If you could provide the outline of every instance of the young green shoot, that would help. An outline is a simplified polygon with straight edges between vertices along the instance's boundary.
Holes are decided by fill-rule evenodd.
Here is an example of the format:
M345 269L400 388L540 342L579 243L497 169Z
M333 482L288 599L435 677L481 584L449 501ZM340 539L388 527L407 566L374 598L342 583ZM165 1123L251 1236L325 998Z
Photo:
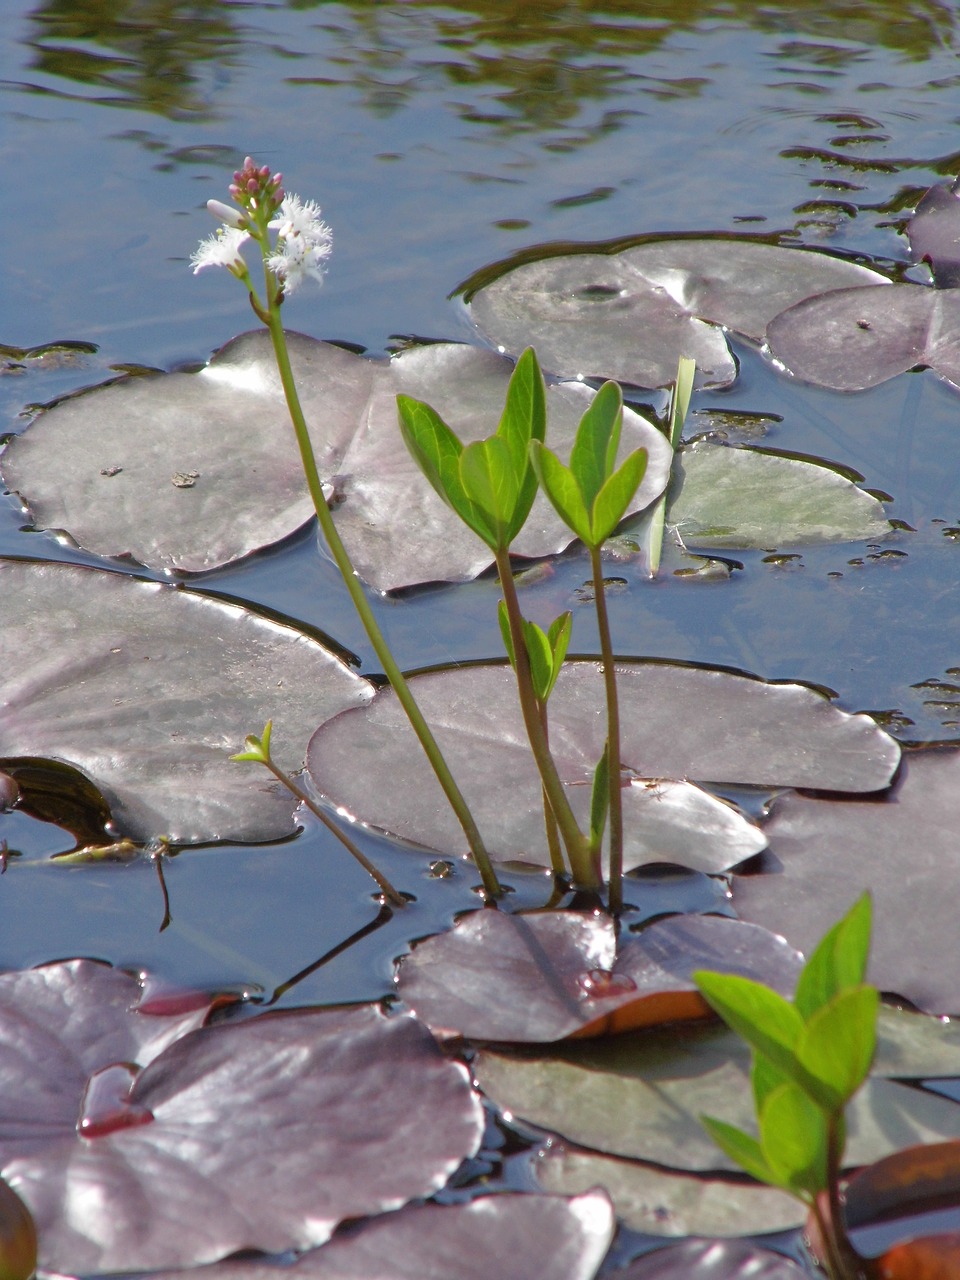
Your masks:
M268 720L261 735L248 735L245 739L245 750L229 757L233 762L251 762L263 765L287 790L310 810L321 822L344 846L374 880L380 889L386 902L395 907L406 906L406 901L390 882L372 863L353 841L305 791L294 783L273 759L270 750L273 722Z
M475 820L383 636L329 511L294 378L280 314L281 303L308 277L321 283L332 245L331 229L321 220L319 206L283 192L281 175L257 166L248 156L242 170L235 172L229 191L236 207L217 201L208 202L208 210L223 223L216 233L204 241L191 259L195 273L209 266L224 266L246 286L253 311L268 328L308 487L322 532L378 659L421 744L464 833L488 897L497 898L502 891ZM264 276L264 300L258 297L241 250L251 239L261 251Z
M614 913L622 908L623 827L621 786L620 729L616 678L602 564L602 546L622 520L644 476L647 463L647 450L637 448L617 467L623 412L622 395L618 383L608 382L601 387L580 421L568 467L538 439L530 444L531 459L544 492L560 516L586 546L590 556L603 669L607 715L607 740L595 777L590 839L591 855L599 865L601 843L604 825L609 819L609 906ZM607 790L607 808L598 802L598 782L605 778Z
M703 1116L702 1123L723 1151L757 1180L786 1190L809 1206L830 1280L854 1280L859 1274L859 1258L846 1235L839 1193L845 1140L844 1109L868 1075L874 1056L879 999L877 989L864 982L870 943L871 899L866 893L822 939L802 970L792 1002L760 983L740 976L701 971L693 975L702 995L723 1020L749 1045L753 1053L752 1082L758 1132L755 1136L717 1119Z
M495 435L465 446L432 407L405 395L396 397L402 434L412 456L437 492L493 552L502 585L511 659L516 675L522 717L550 810L563 840L573 877L580 887L596 889L602 884L598 863L577 823L551 755L531 668L531 659L510 562L509 547L526 520L538 489L530 458L531 442L542 443L546 426L545 387L535 353L530 348L520 356L510 380L504 409Z
M696 367L695 361L688 357L681 357L671 397L669 420L669 441L675 452L679 447L692 393ZM655 577L659 570L661 560L668 489L653 504L647 523L647 550L650 576Z

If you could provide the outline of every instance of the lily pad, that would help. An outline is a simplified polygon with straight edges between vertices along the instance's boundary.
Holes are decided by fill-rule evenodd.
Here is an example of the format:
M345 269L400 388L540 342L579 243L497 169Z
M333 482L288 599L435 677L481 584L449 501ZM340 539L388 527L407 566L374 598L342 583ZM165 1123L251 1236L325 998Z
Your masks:
M957 921L951 894L945 891L960 870L960 754L953 752L911 753L895 790L883 803L842 802L791 795L782 797L766 830L781 867L775 874L735 879L734 900L738 913L784 935L805 952L823 934L840 911L869 886L874 901L874 927L869 979L883 990L895 992L929 1013L960 1014L960 950L956 947Z
M472 320L493 343L514 355L533 344L544 367L562 376L597 376L653 388L673 382L680 354L696 359L699 380L706 386L727 386L737 375L734 361L718 324L760 341L768 322L786 307L824 290L880 283L885 278L867 268L822 254L730 238L691 238L648 242L614 254L588 253L551 257L517 267L474 293L469 302Z
M658 921L618 942L612 918L566 911L515 916L486 910L467 915L452 931L424 940L400 963L398 993L433 1030L458 1033L472 1039L536 1043L617 1032L655 1023L711 1016L690 975L700 968L718 969L752 977L791 996L803 959L780 938L728 918L702 915L678 916Z
M863 289L840 289L800 303L778 315L767 328L767 341L772 356L790 372L808 382L841 391L857 391L872 387L916 366L925 365L960 387L960 290L942 290L906 283Z
M0 460L3 478L28 506L37 527L65 530L84 548L99 555L131 558L156 570L194 573L214 569L288 536L309 520L313 512L267 333L251 331L229 342L200 373L162 375L113 383L57 403L9 443ZM493 432L501 414L513 362L488 351L460 344L438 344L405 350L389 361L375 361L301 335L290 334L291 357L321 474L330 485L339 530L362 578L382 592L421 582L473 578L492 562L487 550L438 497L411 459L399 432L395 398L398 391L429 401L467 441ZM655 499L667 484L671 451L661 432L634 412L625 411L622 449L647 448L647 472L629 511L638 512ZM548 440L566 454L592 393L580 384L548 388ZM518 555L541 557L562 551L574 537L541 496L514 547Z
M797 1200L781 1191L741 1179L704 1178L667 1171L635 1161L554 1146L538 1155L533 1167L538 1182L545 1190L561 1194L571 1194L594 1187L602 1187L612 1199L618 1219L631 1229L662 1236L730 1236L787 1230L803 1225L806 1210Z
M558 1196L508 1193L476 1198L465 1204L413 1206L346 1229L320 1249L306 1253L287 1267L260 1261L226 1261L204 1269L201 1280L374 1280L488 1280L494 1275L503 1280L537 1275L538 1280L593 1280L615 1232L610 1201L602 1191L594 1190L569 1199ZM182 1272L158 1273L153 1280L189 1280Z
M372 687L314 639L234 605L118 574L64 565L9 562L0 565L0 668L4 673L0 718L0 757L45 756L75 765L102 791L120 833L142 842L164 834L176 843L277 839L294 831L296 801L263 771L230 762L228 755L243 748L244 737L273 717L277 762L291 773L301 767L303 747L318 720L370 699Z
M929 262L936 285L941 288L960 286L960 180L950 184L937 184L927 191L917 205L914 215L907 224L907 232L915 261Z
M649 778L694 778L702 781L869 791L886 787L897 767L899 748L870 718L841 713L816 692L798 685L771 684L729 672L655 662L618 665L624 771ZM472 807L492 856L550 865L542 824L540 786L522 728L513 674L507 666L478 666L417 675L410 685ZM462 851L462 835L391 691L380 690L367 709L337 717L320 727L308 747L308 772L316 791L356 819L418 844L445 852ZM636 781L624 793L625 866L671 860L707 873L724 870L760 847L758 830L726 806L717 805L713 821L700 814L677 831L664 802L668 786ZM565 665L550 701L550 743L576 812L586 817L592 773L604 744L602 677L596 662L575 662Z
M789 1258L779 1253L759 1248L745 1241L731 1240L692 1240L646 1254L622 1270L610 1273L610 1280L808 1280L809 1273Z
M0 1156L3 1175L28 1206L37 1223L42 1268L78 1273L196 1265L248 1247L275 1252L323 1243L341 1219L390 1209L437 1190L479 1143L483 1115L463 1068L444 1059L429 1033L411 1017L385 1017L375 1009L268 1015L187 1032L157 1052L158 1034L170 1041L177 1027L149 1028L143 1050L130 1037L137 1013L120 1014L114 989L119 977L87 961L0 977L0 992L8 991L0 1036ZM105 982L109 988L102 1009L97 1001Z
M725 1027L678 1024L665 1032L649 1030L564 1046L547 1055L531 1051L495 1052L483 1049L473 1065L479 1085L498 1109L592 1150L695 1172L738 1169L710 1140L699 1119L706 1113L750 1131L755 1129L749 1048ZM904 1146L960 1137L960 1106L937 1095L887 1079L870 1077L847 1109L848 1140L845 1157L850 1166L873 1162Z
M815 462L739 448L700 443L684 449L675 456L666 520L667 525L676 527L685 545L718 548L765 548L875 539L890 533L892 527L880 502L836 471Z

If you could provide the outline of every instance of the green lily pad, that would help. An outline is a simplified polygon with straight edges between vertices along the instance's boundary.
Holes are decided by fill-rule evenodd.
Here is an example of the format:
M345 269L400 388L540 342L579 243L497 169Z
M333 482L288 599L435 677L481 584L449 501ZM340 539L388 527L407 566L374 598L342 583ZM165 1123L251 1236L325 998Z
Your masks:
M532 1169L542 1189L560 1194L573 1194L600 1186L611 1196L618 1219L631 1229L657 1236L731 1236L788 1230L802 1225L807 1214L801 1203L784 1192L741 1179L705 1178L661 1170L640 1162L566 1148L561 1145L539 1152Z
M665 523L675 526L685 545L723 549L765 548L875 539L890 533L892 528L879 501L830 468L813 461L702 443L683 449L675 458Z
M681 1024L664 1031L642 1031L565 1047L550 1054L480 1052L473 1070L482 1090L501 1110L593 1150L690 1171L735 1170L736 1166L709 1139L699 1120L706 1113L748 1130L754 1130L753 1097L749 1079L750 1051L744 1043L724 1027ZM960 1136L960 1106L941 1097L887 1079L870 1077L847 1110L848 1136L846 1156L849 1166L873 1162L904 1146Z

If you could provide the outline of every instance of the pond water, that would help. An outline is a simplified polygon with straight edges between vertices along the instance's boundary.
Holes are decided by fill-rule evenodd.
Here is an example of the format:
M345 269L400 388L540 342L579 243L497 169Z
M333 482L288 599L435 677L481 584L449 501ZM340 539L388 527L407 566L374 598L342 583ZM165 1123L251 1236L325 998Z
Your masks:
M410 337L478 341L454 292L475 271L546 244L604 241L656 232L746 232L837 252L918 281L901 229L920 192L960 169L958 15L950 3L680 3L662 0L423 3L76 3L61 1L8 11L0 43L0 107L9 214L0 248L3 271L0 433L24 429L27 409L108 377L118 366L194 367L254 320L226 272L191 278L188 255L211 228L204 207L247 153L285 173L287 189L318 200L335 233L335 252L323 291L300 291L285 308L286 326L383 354ZM691 584L666 576L652 584L631 564L615 570L626 586L610 600L615 649L624 655L681 658L829 688L844 709L877 711L901 741L960 740L960 699L921 686L951 679L960 664L960 471L955 462L959 393L928 372L912 372L861 395L833 394L782 378L746 343L734 343L741 374L731 389L694 396L692 430L763 416L766 446L816 455L855 470L892 500L888 513L906 527L886 543L805 549L797 557L739 552L729 581ZM0 966L19 967L69 955L93 955L178 981L251 990L287 1005L373 999L390 991L392 957L476 902L470 868L433 879L428 858L369 836L368 850L416 904L352 942L378 915L366 879L311 820L299 837L276 846L192 849L166 862L169 928L155 866L49 867L45 857L74 843L62 829L18 813L0 817L0 837L23 856L0 882ZM312 528L248 562L204 576L190 585L254 603L332 636L375 675L376 662ZM493 580L421 590L375 604L402 666L501 656ZM690 874L637 877L628 893L638 921L669 909L724 907L724 884ZM0 556L97 562L46 534L26 530L18 504L0 499ZM569 553L527 597L531 615L543 622L567 606L590 571L586 557ZM96 353L28 359L13 351L65 339L96 344ZM576 607L571 651L596 652L593 611ZM544 877L509 874L518 901L546 901ZM662 413L662 393L637 393L636 403Z

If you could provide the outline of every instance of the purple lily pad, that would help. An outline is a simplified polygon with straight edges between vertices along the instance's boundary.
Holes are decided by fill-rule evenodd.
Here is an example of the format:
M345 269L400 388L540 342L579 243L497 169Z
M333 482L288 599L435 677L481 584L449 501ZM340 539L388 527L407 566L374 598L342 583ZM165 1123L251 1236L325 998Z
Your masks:
M941 288L960 286L960 179L951 184L939 184L930 188L918 203L914 215L906 226L914 261L924 261L930 264L935 283Z
M673 382L680 354L696 359L701 384L722 387L735 380L736 367L719 324L760 342L769 321L787 306L826 290L877 284L885 278L865 267L818 253L720 237L652 241L614 254L588 253L547 258L515 268L476 292L470 300L470 315L481 331L502 350L515 354L533 344L544 367L559 375L607 377L642 386L660 386Z
M466 1204L414 1206L347 1229L322 1248L308 1253L286 1268L258 1261L227 1261L207 1268L193 1280L452 1280L491 1280L518 1280L535 1275L540 1280L593 1280L613 1237L614 1221L609 1199L600 1191L594 1190L569 1199L558 1196L508 1193L474 1199ZM182 1272L157 1274L152 1280L190 1280Z
M612 918L571 912L512 915L486 910L466 916L452 931L424 940L399 965L398 993L433 1030L458 1033L472 1039L534 1043L607 1034L665 1022L711 1016L690 975L700 968L717 969L752 977L791 995L803 958L781 938L735 920L707 915L677 916L654 923L637 935L626 935L618 946Z
M624 1269L610 1273L610 1280L808 1280L808 1272L784 1255L738 1240L691 1240L646 1254Z
M0 566L0 668L4 673L0 720L0 757L36 756L60 759L76 766L100 789L122 834L143 841L163 834L178 843L277 839L295 830L296 801L261 769L230 762L230 753L242 750L245 736L273 717L276 760L291 773L301 766L303 748L318 719L370 698L373 687L317 641L238 606L118 574L63 565L10 562Z
M905 283L870 288L838 290L804 301L778 315L767 328L767 341L772 356L798 378L836 390L855 391L872 387L919 365L926 365L955 385L960 386L960 290L942 290Z
M186 1024L145 1018L140 1043L128 1028L142 1015L118 1012L117 985L136 983L86 961L0 977L0 992L9 991L0 1030L0 1163L3 1175L31 1210L38 1227L42 1268L88 1272L198 1265L247 1247L273 1252L322 1244L341 1220L391 1209L441 1188L462 1160L476 1151L482 1130L482 1112L462 1067L446 1060L425 1028L410 1016L385 1017L375 1008L268 1015L182 1033Z
M777 874L735 878L734 901L739 914L786 936L796 946L807 952L843 910L868 886L874 898L874 927L869 976L876 986L904 997L929 1013L960 1014L960 961L955 904L945 888L960 869L960 754L954 752L910 754L895 790L882 802L840 801L789 794L778 803L767 829L772 850L782 865Z
M229 342L199 373L162 375L110 384L65 400L42 414L3 451L0 470L8 486L22 496L39 528L66 530L81 546L101 556L130 557L156 570L196 573L214 569L290 535L314 514L267 333L251 331ZM501 414L513 362L489 351L461 344L437 344L406 350L389 361L372 360L298 334L290 334L291 358L320 471L335 497L335 520L361 577L381 592L426 581L471 579L491 564L489 551L437 495L411 459L399 432L395 397L399 391L431 402L465 440L492 434ZM647 448L648 468L628 514L639 512L663 491L669 476L671 449L660 431L631 410L624 412L623 449ZM514 547L518 555L541 557L562 551L574 537L541 495ZM548 439L565 454L593 392L577 384L548 388Z
M871 719L838 711L816 692L798 685L772 684L728 672L653 662L618 665L624 770L635 778L693 778L701 781L868 791L887 787L897 767L899 748ZM493 857L550 866L542 818L539 781L523 731L513 674L506 666L477 666L423 674L410 684L471 806ZM366 709L337 716L319 728L308 747L308 775L319 794L356 819L424 846L446 852L462 851L463 837L391 691L381 690ZM624 791L625 867L666 860L711 873L725 869L762 847L762 834L750 824L726 825L737 814L724 804L694 821L671 819L671 783L634 781ZM551 746L575 811L585 819L593 771L604 744L602 677L595 662L573 662L564 666L549 705Z

